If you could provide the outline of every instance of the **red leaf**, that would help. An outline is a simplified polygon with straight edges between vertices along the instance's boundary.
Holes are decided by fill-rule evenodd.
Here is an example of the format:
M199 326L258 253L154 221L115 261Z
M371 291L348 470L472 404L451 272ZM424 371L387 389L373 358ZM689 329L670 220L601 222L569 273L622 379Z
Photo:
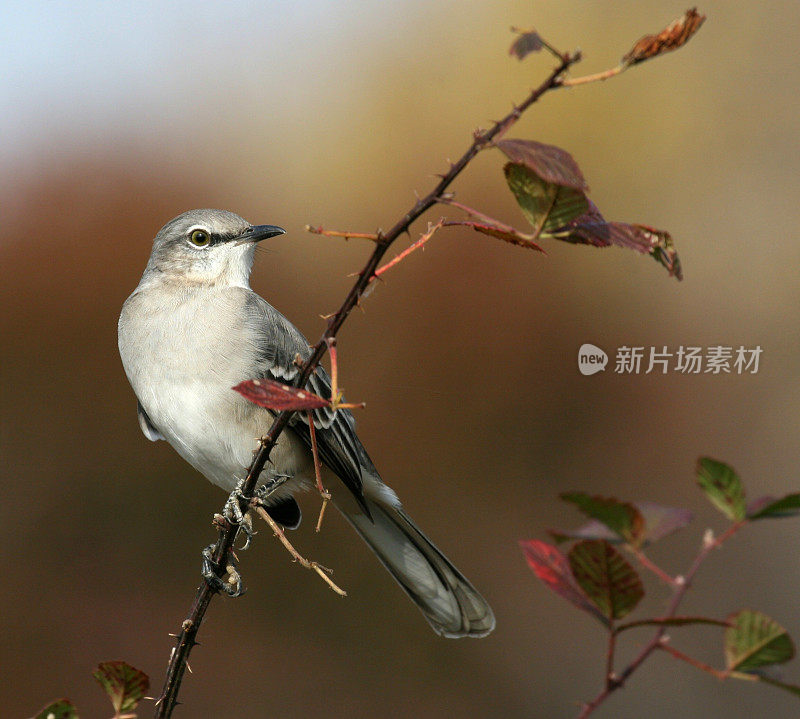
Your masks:
M330 406L330 401L322 398L307 390L290 386L268 379L255 379L244 381L232 388L253 403L274 411L315 409Z
M567 559L558 548L545 542L537 540L528 540L519 542L529 565L540 580L544 583L554 592L600 620L603 624L608 625L608 620L589 600L577 584Z
M577 163L568 152L558 147L529 140L515 139L506 139L496 142L495 146L503 152L513 163L527 166L543 180L550 183L580 190L587 190L588 186Z
M590 201L588 211L557 230L551 231L546 235L560 240L576 244L586 244L598 247L615 245L635 250L644 254L649 254L667 269L670 276L674 276L679 280L683 279L681 264L669 233L644 225L615 222L607 222L594 204Z
M623 63L627 65L633 65L664 53L675 50L683 46L699 29L707 17L699 14L695 8L689 8L684 15L673 22L657 35L648 35L641 38L623 58Z
M527 31L512 27L512 31L518 33L518 36L509 49L509 55L515 56L520 60L524 59L529 53L541 51L544 47L542 40L538 33L534 30Z
M471 228L478 232L503 240L512 244L541 252L546 254L544 250L536 243L533 240L533 235L527 235L507 226L501 227L486 223L466 220L455 222L447 222L448 226L461 225Z

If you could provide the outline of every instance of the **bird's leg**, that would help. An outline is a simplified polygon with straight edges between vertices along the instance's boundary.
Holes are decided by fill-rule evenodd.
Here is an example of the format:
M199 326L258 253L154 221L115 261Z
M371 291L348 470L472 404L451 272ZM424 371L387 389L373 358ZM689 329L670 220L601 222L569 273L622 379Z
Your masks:
M255 533L252 527L252 522L250 517L247 513L243 513L241 509L241 502L244 498L242 491L244 480L239 480L236 486L229 496L223 508L223 518L234 525L238 525L241 531L247 536L244 544L241 548L242 551L248 549L252 538Z
M228 577L227 582L220 577L220 568L212 558L217 545L213 544L206 547L202 553L202 565L201 574L211 587L232 597L240 596L245 590L241 576L236 565L236 558L233 552L230 553L230 559L225 571ZM241 550L247 549L255 532L252 526L252 520L249 512L242 512L241 501L245 498L242 489L245 480L239 480L236 486L229 496L225 504L222 515L215 515L215 521L221 522L225 521L237 526L246 534L246 540ZM251 501L256 506L263 506L264 501L290 478L290 475L277 474L255 490L255 495Z
M233 525L238 525L247 537L241 551L249 548L252 538L256 533L253 529L250 513L242 512L241 503L245 499L242 489L245 480L241 479L229 496L224 507L222 517ZM256 489L254 499L261 503L289 479L291 475L276 474L263 485Z

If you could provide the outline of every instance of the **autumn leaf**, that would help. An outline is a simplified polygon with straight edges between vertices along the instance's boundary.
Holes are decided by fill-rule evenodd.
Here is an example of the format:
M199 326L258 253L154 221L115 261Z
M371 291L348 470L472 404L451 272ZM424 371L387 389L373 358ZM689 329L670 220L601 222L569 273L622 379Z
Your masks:
M532 53L541 51L545 46L539 34L534 30L525 30L513 27L510 29L519 35L509 48L509 55L516 56L519 60L523 60L526 56Z
M516 139L504 139L495 143L495 147L503 152L512 163L526 166L546 182L582 190L587 190L588 186L578 164L568 152L559 147L530 140Z
M631 50L624 56L622 62L627 66L636 64L668 52L676 50L686 44L689 40L699 29L705 20L707 16L699 14L695 8L690 8L679 18L674 21L657 35L647 35L638 40Z
M590 614L607 626L608 620L587 597L577 584L568 560L558 548L540 540L520 541L520 545L530 567L541 581L554 592L574 605Z
M232 388L248 400L262 407L275 411L316 409L330 406L331 402L307 390L287 385L268 379L255 379L244 381Z

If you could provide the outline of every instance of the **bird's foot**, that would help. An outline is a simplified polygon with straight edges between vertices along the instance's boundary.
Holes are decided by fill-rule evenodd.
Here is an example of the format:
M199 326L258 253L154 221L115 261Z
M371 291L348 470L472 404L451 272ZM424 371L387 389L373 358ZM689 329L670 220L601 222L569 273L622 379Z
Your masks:
M219 565L214 561L213 555L217 545L213 544L206 547L202 553L203 560L201 574L212 590L224 593L231 597L239 597L246 592L241 576L237 568L234 554L230 552L229 561L224 573L220 571ZM227 580L222 578L227 575Z
M258 501L256 503L262 507L266 499L276 491L291 478L291 475L283 474L274 474L267 482L256 489L254 499Z
M240 531L244 533L246 537L245 542L241 548L242 552L249 548L252 538L257 533L253 530L251 517L246 513L242 512L241 505L245 498L242 489L245 480L239 480L236 486L229 496L224 506L222 515L230 524L238 526Z

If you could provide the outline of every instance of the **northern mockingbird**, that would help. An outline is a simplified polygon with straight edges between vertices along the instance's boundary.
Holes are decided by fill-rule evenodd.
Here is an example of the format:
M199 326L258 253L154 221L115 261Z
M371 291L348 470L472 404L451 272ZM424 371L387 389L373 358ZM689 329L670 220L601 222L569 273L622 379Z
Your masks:
M273 414L245 399L231 388L246 379L268 378L290 384L298 372L296 357L308 358L311 347L299 331L280 313L250 289L249 282L256 242L284 233L281 228L269 225L255 226L229 211L205 209L186 212L167 223L156 235L150 257L139 285L124 304L118 326L119 349L125 370L137 398L139 425L148 440L167 440L182 457L214 483L230 493L245 474L259 440L272 423ZM343 486L331 493L337 507L423 613L436 632L447 637L486 636L496 625L491 608L470 583L415 525L392 490L384 484L356 434L353 416L348 410L316 410L314 422L325 483L337 476ZM314 485L315 477L306 413L298 413L279 438L260 480L290 477L267 499L270 516L287 528L299 526L301 515L293 493ZM325 398L331 397L329 374L318 366L306 388Z

